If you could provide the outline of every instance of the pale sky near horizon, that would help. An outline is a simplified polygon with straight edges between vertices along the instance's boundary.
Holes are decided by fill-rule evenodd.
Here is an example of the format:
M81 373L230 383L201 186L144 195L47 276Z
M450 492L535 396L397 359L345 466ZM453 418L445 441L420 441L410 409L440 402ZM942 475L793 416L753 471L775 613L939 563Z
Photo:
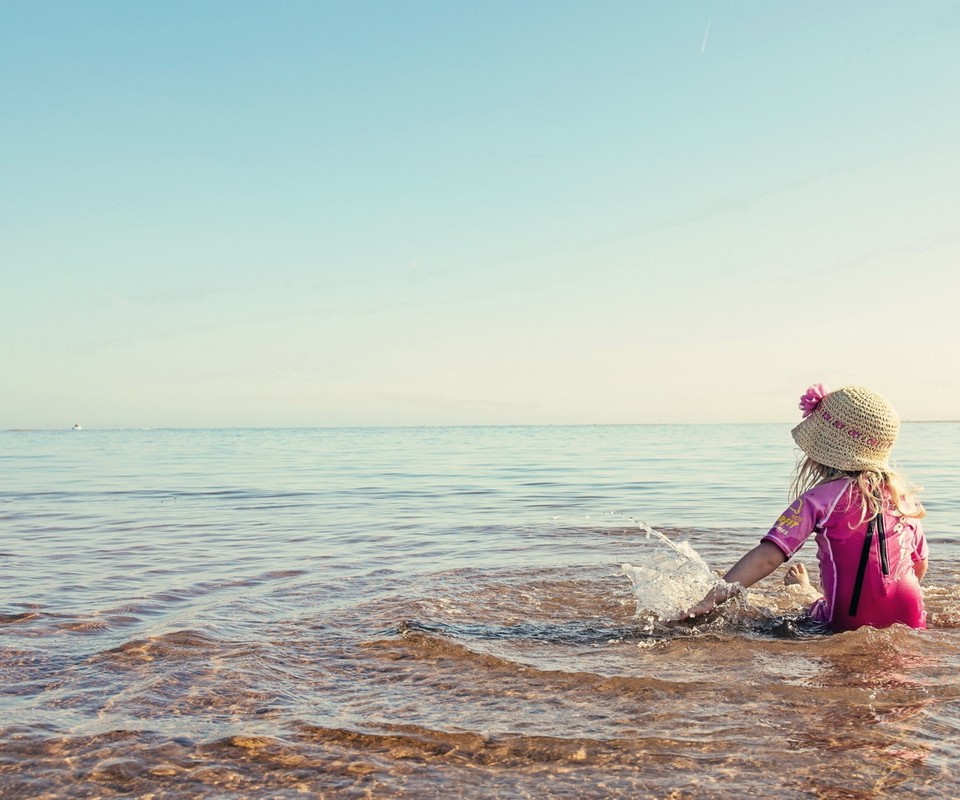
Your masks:
M960 419L957 303L960 298L960 2L947 2L471 2L66 2L7 0L0 5L0 263L3 271L1 428L403 425L794 421L799 397L810 383L869 385L887 396L905 419Z

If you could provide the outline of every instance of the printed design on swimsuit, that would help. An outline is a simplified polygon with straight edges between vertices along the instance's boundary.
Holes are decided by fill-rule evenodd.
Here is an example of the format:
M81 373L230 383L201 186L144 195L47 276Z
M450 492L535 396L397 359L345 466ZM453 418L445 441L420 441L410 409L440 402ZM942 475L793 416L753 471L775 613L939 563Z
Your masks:
M913 539L913 531L905 525L902 519L899 519L894 528L900 553L899 563L904 564L911 564L913 554L915 550Z
M803 517L803 496L796 499L795 504L789 507L778 519L775 525L777 531L785 536L789 536L792 530L800 525Z

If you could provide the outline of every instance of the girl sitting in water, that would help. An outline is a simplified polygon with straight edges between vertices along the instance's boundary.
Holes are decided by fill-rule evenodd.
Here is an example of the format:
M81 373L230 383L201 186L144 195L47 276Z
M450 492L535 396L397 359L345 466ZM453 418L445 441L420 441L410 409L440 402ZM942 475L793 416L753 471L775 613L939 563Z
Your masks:
M925 628L925 613L920 582L927 570L927 547L920 520L926 513L914 493L889 466L888 457L901 425L897 414L883 397L865 388L852 386L827 393L818 383L800 399L805 418L791 433L804 454L792 488L796 499L759 543L725 574L724 581L684 615L689 618L700 616L768 575L797 552L810 535L815 532L823 596L808 610L812 619L836 630L851 630L862 626L885 627L899 622L914 628ZM807 571L801 562L789 567L784 583L810 587Z

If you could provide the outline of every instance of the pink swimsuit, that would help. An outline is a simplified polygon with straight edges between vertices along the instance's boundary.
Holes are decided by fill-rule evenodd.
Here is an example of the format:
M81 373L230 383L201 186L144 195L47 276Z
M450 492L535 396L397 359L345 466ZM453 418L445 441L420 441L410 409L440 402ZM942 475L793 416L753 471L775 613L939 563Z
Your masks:
M824 597L814 603L809 612L812 618L837 630L850 630L866 625L880 628L899 622L917 629L926 627L922 591L912 565L927 558L927 546L920 521L916 518L900 516L893 507L885 507L884 513L873 520L861 522L861 499L854 480L842 478L815 487L798 498L783 514L763 539L777 545L789 559L797 552L809 536L815 531Z

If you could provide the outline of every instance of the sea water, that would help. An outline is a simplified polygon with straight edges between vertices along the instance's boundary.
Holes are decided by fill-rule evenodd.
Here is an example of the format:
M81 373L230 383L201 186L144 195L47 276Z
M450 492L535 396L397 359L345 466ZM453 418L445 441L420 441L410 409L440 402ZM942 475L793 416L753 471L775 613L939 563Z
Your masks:
M808 597L776 574L705 620L671 625L662 621L696 598L768 529L786 505L794 456L787 426L617 426L294 430L0 432L0 796L204 798L369 797L704 798L955 797L960 795L960 632L960 424L905 424L896 450L900 468L924 489L932 566L924 585L930 630L896 628L825 635L801 624ZM798 555L816 572L812 542Z

